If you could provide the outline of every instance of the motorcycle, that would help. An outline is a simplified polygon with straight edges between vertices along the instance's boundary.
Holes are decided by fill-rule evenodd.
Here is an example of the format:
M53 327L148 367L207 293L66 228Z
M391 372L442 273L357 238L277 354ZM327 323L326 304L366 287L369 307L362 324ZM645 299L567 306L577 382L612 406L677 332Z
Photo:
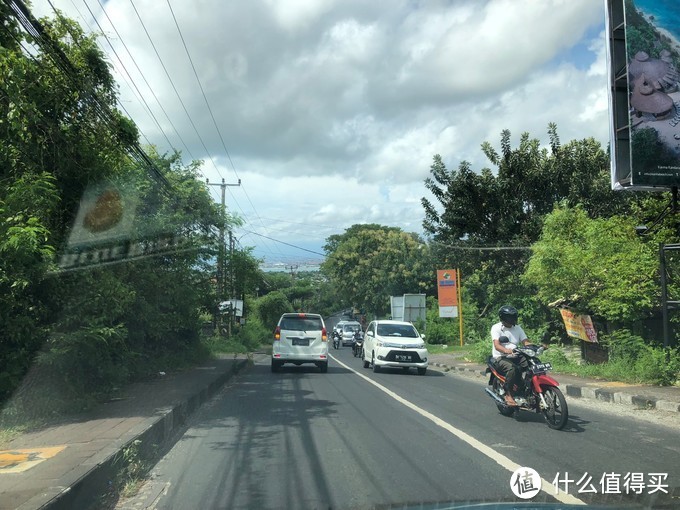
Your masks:
M362 357L363 353L363 334L360 330L355 333L353 340L352 352L354 357Z
M565 426L568 420L568 412L567 405L564 395L558 387L559 383L546 373L553 368L549 362L542 363L538 357L544 352L543 346L528 345L516 348L513 355L525 357L528 364L528 369L522 371L520 387L512 395L518 406L509 406L505 401L504 376L498 371L493 357L488 358L486 371L490 376L488 384L492 388L485 388L486 393L494 400L500 413L505 416L519 415L520 410L533 411L543 414L547 424L551 429L560 430Z
M339 349L340 345L342 341L342 333L336 330L334 330L332 336L333 349Z

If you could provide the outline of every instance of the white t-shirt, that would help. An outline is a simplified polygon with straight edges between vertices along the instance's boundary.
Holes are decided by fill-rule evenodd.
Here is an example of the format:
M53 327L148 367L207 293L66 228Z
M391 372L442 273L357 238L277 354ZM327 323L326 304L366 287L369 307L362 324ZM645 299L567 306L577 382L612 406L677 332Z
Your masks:
M493 343L493 339L498 339L502 336L507 337L510 343L514 344L516 346L520 346L527 337L520 325L516 325L510 328L505 327L501 321L492 326L491 330L492 346L492 357L497 358L505 354L498 351Z

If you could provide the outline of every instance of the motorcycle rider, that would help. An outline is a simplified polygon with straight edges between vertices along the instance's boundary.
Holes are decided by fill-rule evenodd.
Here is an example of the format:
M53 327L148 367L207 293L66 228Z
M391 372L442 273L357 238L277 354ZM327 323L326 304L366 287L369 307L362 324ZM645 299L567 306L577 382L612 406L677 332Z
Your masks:
M513 355L513 351L518 347L528 345L530 342L522 328L518 324L518 310L511 305L504 305L499 310L500 321L491 327L492 353L497 369L505 378L505 403L510 406L518 406L513 397L514 392L521 382L522 371L529 368L525 357Z
M353 338L353 352L357 352L357 349L361 349L363 347L358 346L357 343L363 343L363 338L364 336L363 331L361 327L359 327L355 332ZM359 351L358 354L362 354Z

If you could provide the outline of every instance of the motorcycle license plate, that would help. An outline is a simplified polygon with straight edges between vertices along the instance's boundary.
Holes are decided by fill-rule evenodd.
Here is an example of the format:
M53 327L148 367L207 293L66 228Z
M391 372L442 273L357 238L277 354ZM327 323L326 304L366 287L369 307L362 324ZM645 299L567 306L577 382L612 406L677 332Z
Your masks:
M532 371L535 373L546 372L544 371L552 370L552 367L551 363L547 362L545 363L541 363L537 364L532 367Z
M309 339L303 338L293 338L292 341L292 345L295 346L309 346Z
M395 361L407 362L411 362L412 360L411 355L404 355L396 354L395 357Z

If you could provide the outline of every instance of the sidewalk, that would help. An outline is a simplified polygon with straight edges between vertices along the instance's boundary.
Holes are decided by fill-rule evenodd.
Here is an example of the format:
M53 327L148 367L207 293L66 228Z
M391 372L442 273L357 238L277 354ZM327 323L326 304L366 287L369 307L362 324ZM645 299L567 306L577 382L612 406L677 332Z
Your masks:
M570 397L583 398L621 404L637 409L655 409L663 411L680 413L680 387L673 387L642 385L635 385L617 382L597 380L553 372L551 374L559 383L565 395ZM485 380L489 375L485 375L486 365L465 362L459 355L449 354L431 354L429 360L431 366L439 368L445 371L456 371L469 376L475 376Z
M188 417L248 362L244 354L237 358L211 360L204 365L175 374L159 375L156 380L130 385L122 398L99 406L85 416L77 417L67 422L22 435L1 448L0 457L0 510L18 509L22 510L87 508L105 491L115 472L115 461L120 460L122 451L134 441L140 440L139 447L152 450L161 446L180 429Z

